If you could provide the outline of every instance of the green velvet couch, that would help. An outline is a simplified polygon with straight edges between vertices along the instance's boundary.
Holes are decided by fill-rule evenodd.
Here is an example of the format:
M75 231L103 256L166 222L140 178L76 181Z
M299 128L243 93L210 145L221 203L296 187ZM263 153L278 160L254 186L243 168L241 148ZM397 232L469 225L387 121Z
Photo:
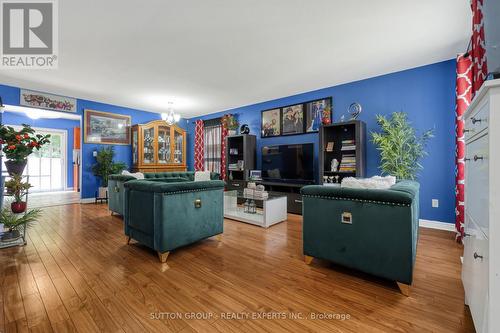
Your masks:
M219 180L178 182L157 182L146 180L132 180L124 183L124 228L128 243L133 239L146 246L157 251L161 262L165 262L170 251L212 236L223 234L223 200L224 182Z
M129 181L137 179L128 175L114 174L116 175L110 175L108 181L108 206L110 211L124 216L124 184ZM163 182L183 182L194 181L194 171L188 172L172 172L150 173L144 173L145 180ZM211 173L211 179L215 180L219 179L219 173Z
M301 191L303 198L303 251L306 263L310 263L313 258L325 259L338 264L391 280L397 281L402 293L408 295L412 279L418 239L419 205L419 183L412 181L401 181L386 190L358 189L314 185L302 187Z

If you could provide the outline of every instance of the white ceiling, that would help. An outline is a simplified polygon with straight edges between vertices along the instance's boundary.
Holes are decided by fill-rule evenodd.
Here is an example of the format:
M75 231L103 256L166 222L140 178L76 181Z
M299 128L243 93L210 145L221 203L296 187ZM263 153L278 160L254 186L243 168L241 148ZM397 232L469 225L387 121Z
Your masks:
M143 1L121 0L59 0L60 53L58 70L0 70L0 83L157 112L165 111L168 100L173 100L177 111L186 118L246 105L449 59L466 48L471 28L469 0L381 0L377 1L313 0L153 0Z

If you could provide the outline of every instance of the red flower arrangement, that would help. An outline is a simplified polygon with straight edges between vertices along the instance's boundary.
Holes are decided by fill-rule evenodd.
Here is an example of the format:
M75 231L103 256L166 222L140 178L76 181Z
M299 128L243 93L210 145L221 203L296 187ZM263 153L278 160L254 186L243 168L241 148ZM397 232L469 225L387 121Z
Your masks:
M39 150L41 146L50 142L49 138L50 135L35 134L35 130L29 125L23 123L23 127L20 131L16 131L13 127L4 125L0 126L0 144L4 145L2 150L7 159L18 162L24 161L33 152L33 148Z

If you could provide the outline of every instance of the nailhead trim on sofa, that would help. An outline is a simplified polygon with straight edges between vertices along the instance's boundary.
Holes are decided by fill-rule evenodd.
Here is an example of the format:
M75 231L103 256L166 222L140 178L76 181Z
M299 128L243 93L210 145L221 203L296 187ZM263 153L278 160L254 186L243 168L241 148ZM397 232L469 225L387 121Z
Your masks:
M381 204L385 205L398 206L408 207L411 205L409 204L403 204L399 203L387 202L372 200L366 200L351 198L338 197L326 196L306 195L302 195L303 197L316 198L331 200L344 200L360 202L371 203Z

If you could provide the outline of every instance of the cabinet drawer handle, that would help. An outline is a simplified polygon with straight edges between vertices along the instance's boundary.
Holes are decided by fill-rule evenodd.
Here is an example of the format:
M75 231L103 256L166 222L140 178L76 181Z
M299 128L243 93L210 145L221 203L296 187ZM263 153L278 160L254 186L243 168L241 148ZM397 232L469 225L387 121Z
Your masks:
M239 187L240 185L241 184L235 183L233 183L232 186Z
M483 160L483 156L480 156L474 155L473 159L475 160L473 161L482 160Z
M478 119L474 117L471 118L472 124L478 123L478 122L480 123L484 120L480 119Z
M297 203L301 203L304 201L296 199L294 201Z
M474 252L473 257L474 255L474 259L476 259L480 258L482 261L483 257L482 255L478 255L477 252Z

